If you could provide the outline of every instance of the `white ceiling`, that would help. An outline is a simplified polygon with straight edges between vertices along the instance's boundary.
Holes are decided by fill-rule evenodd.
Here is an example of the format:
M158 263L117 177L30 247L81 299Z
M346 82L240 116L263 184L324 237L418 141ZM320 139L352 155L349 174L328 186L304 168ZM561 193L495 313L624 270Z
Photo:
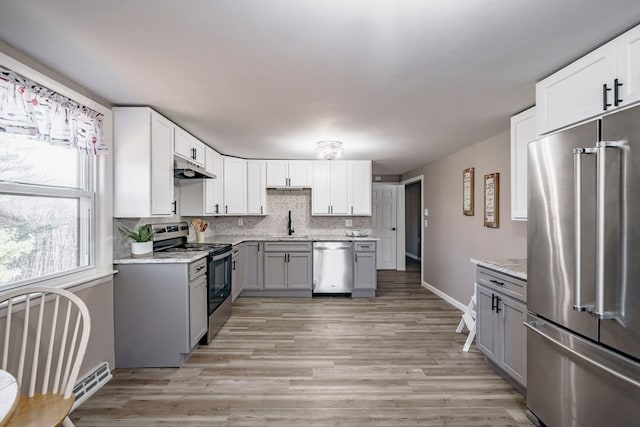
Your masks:
M344 142L346 159L373 159L376 174L399 174L509 129L509 116L534 104L534 82L640 22L640 0L135 0L0 0L0 39L114 104L150 105L222 153L251 158L312 158L316 141L333 138Z

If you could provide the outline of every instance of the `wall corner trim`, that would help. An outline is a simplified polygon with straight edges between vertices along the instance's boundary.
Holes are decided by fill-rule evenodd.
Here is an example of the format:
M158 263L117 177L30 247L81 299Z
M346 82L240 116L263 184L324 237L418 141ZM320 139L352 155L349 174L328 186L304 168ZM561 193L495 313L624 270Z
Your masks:
M422 286L450 304L459 310L463 312L466 310L467 306L445 293L424 281L423 280Z

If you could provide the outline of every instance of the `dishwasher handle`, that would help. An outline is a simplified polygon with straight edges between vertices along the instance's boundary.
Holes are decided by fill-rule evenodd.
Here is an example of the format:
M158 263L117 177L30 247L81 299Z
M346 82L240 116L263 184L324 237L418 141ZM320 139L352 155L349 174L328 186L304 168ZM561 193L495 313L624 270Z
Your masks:
M313 250L353 250L353 245L349 242L314 242L313 246Z

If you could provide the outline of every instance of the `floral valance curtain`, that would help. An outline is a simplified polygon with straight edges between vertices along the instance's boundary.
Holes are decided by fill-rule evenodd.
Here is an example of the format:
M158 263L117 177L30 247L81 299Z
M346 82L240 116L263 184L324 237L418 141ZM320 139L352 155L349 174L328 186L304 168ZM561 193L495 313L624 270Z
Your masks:
M31 138L44 141L48 143L77 149L89 155L107 154L109 149L103 138L102 119L103 115L60 94L23 77L16 73L0 66L0 132L26 135Z

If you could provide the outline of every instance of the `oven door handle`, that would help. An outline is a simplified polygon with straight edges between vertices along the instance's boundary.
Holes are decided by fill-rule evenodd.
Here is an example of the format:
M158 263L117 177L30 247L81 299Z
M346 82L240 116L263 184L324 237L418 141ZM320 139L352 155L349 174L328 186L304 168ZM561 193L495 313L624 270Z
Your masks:
M228 251L221 254L216 255L213 257L213 261L218 261L228 257L231 257L232 255L232 254L231 250Z

